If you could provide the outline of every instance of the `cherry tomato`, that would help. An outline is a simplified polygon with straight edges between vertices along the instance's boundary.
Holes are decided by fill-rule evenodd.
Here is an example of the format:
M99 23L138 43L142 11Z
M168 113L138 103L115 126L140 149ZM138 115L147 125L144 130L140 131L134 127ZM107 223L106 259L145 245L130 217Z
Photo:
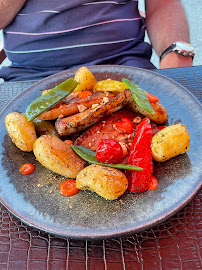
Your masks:
M27 164L22 165L19 171L21 172L19 173L26 175L30 174L35 170L35 166L34 165L30 163L25 163Z
M158 102L159 101L158 97L155 96L155 95L148 93L146 93L148 99L150 103Z
M117 129L122 132L128 134L129 134L133 133L133 129L134 127L133 123L130 119L126 117L122 117L119 121L115 122L114 124L116 128Z
M112 139L103 139L99 144L96 153L96 158L100 161L105 163L109 163L114 164L118 163L122 160L124 156L122 146L116 141Z
M149 184L149 190L156 190L158 187L158 181L156 177L152 175L151 177L148 186Z
M76 186L76 181L73 179L68 179L66 180L60 184L59 190L62 195L65 196L72 196L76 194L76 192L77 194L79 190Z

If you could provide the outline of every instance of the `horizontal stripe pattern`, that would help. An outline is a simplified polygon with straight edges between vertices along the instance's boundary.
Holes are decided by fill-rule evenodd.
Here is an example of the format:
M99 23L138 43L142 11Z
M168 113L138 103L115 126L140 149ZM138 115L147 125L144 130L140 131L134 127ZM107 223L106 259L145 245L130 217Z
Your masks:
M143 41L144 39L145 26L138 11L138 1L134 0L106 0L95 1L87 0L53 0L49 1L35 0L30 0L25 3L23 8L15 19L9 26L4 29L4 48L8 58L14 63L13 67L19 67L22 71L28 67L32 70L37 70L42 72L51 70L55 72L64 69L77 66L93 64L122 63L125 58L130 59L145 54L145 50L150 49L150 46L145 45ZM51 74L47 72L44 74Z
M95 5L106 4L104 5L108 4L123 5L127 4L131 2L138 2L138 0L133 0L129 1L125 1L121 2L115 1L100 1L83 3L80 5ZM65 6L63 5L61 5L56 7L52 10L42 10L31 13L25 13L19 12L17 16L24 16L36 14L41 13L59 13L59 11L57 10L59 10L63 7Z
M84 5L91 5L104 4L108 4L123 5L128 4L130 2L138 2L138 0L132 0L130 1L119 2L113 1L104 1L92 2L82 4Z
M120 43L127 42L134 40L134 38L130 38L132 39L121 40L104 42L96 43L80 44L68 46L59 47L46 49L35 50L13 51L12 51L5 49L6 52L11 53L23 54L24 53L32 53L45 52L61 50L68 49L77 48L86 47L95 46L104 45Z
M20 13L16 16L27 16L35 14L44 13L61 13L59 11L55 10L44 10L36 12L26 14L22 13Z
M126 19L119 19L107 21L96 23L90 25L86 25L79 27L65 30L59 31L50 32L34 33L22 32L18 32L8 31L4 30L4 33L11 34L23 35L32 36L49 35L65 33L67 33L83 29L95 26L107 24L119 22L126 22L138 20L142 20L141 19L139 16L138 18Z

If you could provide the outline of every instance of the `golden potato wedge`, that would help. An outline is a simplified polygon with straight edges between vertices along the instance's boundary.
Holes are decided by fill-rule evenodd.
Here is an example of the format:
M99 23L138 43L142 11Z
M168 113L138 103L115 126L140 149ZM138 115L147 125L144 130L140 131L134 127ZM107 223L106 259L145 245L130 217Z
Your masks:
M124 90L127 89L126 85L122 82L114 80L101 80L103 81L98 81L93 87L93 91L102 91L106 92L104 91L115 92L119 92Z
M85 90L91 90L96 82L96 80L95 78L88 68L84 67L80 67L75 74L74 79L75 80L79 83L75 89L74 89L73 93L79 92Z
M165 128L160 131L153 136L151 146L153 159L159 162L162 162L167 160L173 157L186 152L189 150L190 142L190 137L185 125L179 123L179 124L172 125Z
M7 131L13 142L17 147L23 151L25 151L29 152L33 150L33 146L35 141L36 141L37 137L34 125L31 121L30 123L25 116L17 112L15 112L8 114L5 118L5 123Z
M128 186L128 181L124 173L123 173L117 169L92 164L81 171L80 172L77 176L76 180L76 184L77 188L85 190L86 189L96 192L99 195L103 197L108 200L113 200L118 198L119 197L127 190Z
M83 159L82 159L73 151L71 147L64 142L58 138L52 135L43 135L37 139L34 145L33 150L34 154L36 158L42 165L56 173L71 178L76 178L77 174L85 167L86 163Z

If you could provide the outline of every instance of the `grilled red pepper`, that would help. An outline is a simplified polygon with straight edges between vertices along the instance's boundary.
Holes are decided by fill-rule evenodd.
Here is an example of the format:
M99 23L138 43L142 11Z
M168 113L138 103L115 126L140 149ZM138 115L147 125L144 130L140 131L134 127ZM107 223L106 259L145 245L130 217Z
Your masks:
M146 92L146 95L150 103L158 102L159 100L157 96L156 98L156 96Z
M138 192L148 190L149 186L149 182L153 171L152 157L151 146L151 140L152 136L150 120L146 117L139 125L135 134L135 136L132 144L127 162L127 164L129 164L139 166L143 168L143 170L138 172L134 171L126 171L126 175L129 182L129 186L128 188L130 192Z

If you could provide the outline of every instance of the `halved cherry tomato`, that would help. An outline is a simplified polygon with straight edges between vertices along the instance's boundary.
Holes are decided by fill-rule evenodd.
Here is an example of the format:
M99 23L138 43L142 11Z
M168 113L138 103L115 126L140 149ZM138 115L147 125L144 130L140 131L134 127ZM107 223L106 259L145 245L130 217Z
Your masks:
M147 97L150 103L158 102L159 101L158 97L157 97L154 95L146 92Z
M149 188L149 190L156 190L158 187L158 181L156 177L152 175L148 184Z
M122 146L116 141L112 139L103 139L99 144L96 153L96 158L100 161L105 163L109 163L114 164L118 163L122 160L124 156Z
M30 163L25 163L27 164L22 165L19 171L21 172L19 173L26 175L30 174L35 170L35 166L34 165Z
M86 90L82 90L84 91L80 91L77 96L80 98L85 98L89 97L92 93L93 92Z
M117 129L122 132L128 134L134 133L133 132L134 126L132 121L128 118L127 117L123 117L118 121L114 123L114 124L116 128Z
M66 180L60 184L59 190L62 195L65 196L72 196L76 194L76 192L77 194L79 190L76 186L76 181L73 179L68 179Z

